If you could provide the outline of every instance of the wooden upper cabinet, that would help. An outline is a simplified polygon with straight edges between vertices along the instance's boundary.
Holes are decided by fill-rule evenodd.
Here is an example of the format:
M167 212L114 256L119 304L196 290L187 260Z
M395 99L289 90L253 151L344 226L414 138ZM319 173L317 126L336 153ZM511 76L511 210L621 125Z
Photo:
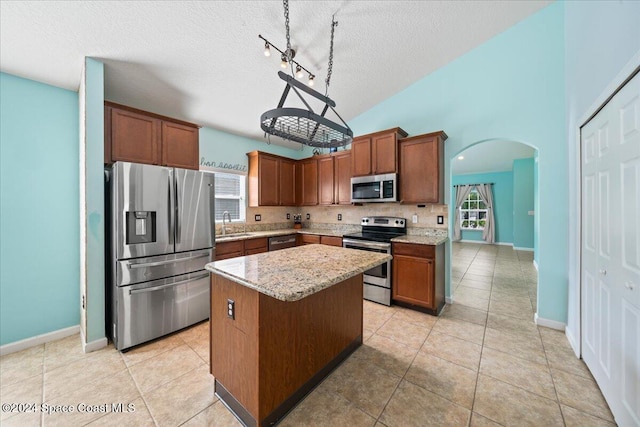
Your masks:
M249 171L248 175L249 185L249 206L253 207L262 206L295 206L295 188L296 184L295 175L295 161L290 159L257 151L247 153L249 160Z
M258 206L279 206L279 197L278 193L279 187L279 158L263 154L259 156L258 170L259 190L259 195Z
M334 154L334 188L335 192L334 199L334 204L351 204L351 198L352 156L351 151L343 151Z
M110 108L105 125L105 129L108 127L110 131L110 144L108 144L111 149L108 158L112 161L123 161L150 164L160 164L160 148L161 120L141 114L115 108Z
M162 121L162 158L161 165L198 170L199 166L199 132L197 128L166 121Z
M296 186L295 173L295 161L289 159L281 158L279 166L279 205L284 206L293 206L296 204L295 195Z
M117 161L123 161L193 169L197 170L199 166L199 134L198 127L192 123L183 122L133 108L105 101L105 143L104 162L108 164Z
M408 135L402 128L394 128L362 136L353 139L352 145L352 176L361 176L392 173L398 172L397 149L397 140Z
M318 162L316 158L310 158L299 161L298 164L300 168L300 179L301 177L300 186L301 190L300 199L300 205L304 206L317 205L318 203Z
M402 203L444 203L444 151L443 142L447 139L447 135L442 131L401 139L398 144L399 149L399 198Z
M352 170L353 176L364 176L372 174L372 167L371 160L372 156L371 137L357 137L353 139L351 148L352 156Z
M326 155L317 159L318 163L318 172L319 190L318 203L321 205L330 205L334 203L335 192L334 189L334 158L330 155Z

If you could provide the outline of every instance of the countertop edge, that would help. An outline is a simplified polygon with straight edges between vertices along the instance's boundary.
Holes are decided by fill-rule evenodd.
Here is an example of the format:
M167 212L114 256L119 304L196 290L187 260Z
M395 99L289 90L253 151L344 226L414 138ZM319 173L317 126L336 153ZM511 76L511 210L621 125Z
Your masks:
M321 283L309 288L304 292L280 293L274 292L269 289L215 267L216 261L206 264L205 269L228 279L234 282L276 299L287 302L294 302L321 291L366 271L382 263L392 259L392 255L386 255L382 261L375 261L355 269L346 274Z

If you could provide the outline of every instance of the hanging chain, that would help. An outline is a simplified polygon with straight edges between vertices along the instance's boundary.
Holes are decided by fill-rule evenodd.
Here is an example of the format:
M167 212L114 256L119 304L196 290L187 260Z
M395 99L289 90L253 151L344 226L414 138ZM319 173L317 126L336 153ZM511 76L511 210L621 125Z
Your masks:
M332 73L333 61L334 34L335 28L339 23L335 20L335 15L332 16L331 32L330 49L327 76L325 81L326 85L326 89L325 94L328 93L328 90Z
M286 42L287 48L285 52L287 60L287 62L291 63L292 56L291 53L290 31L289 18L289 7L288 0L283 0L284 12L285 21L286 37Z

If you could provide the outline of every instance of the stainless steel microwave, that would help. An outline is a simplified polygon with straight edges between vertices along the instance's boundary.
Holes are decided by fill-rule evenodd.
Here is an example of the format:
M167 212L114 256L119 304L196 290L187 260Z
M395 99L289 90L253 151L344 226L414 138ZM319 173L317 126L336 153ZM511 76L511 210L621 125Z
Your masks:
M351 178L351 203L357 203L382 202L397 202L397 174L393 174L375 175L369 176L355 177Z

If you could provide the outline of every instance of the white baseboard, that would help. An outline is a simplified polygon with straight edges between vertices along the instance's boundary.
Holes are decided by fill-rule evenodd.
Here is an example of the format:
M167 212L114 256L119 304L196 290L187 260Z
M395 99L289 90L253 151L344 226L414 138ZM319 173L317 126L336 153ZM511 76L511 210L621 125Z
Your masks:
M553 320L547 319L542 318L538 316L537 311L534 315L534 323L540 326L547 327L553 329L564 331L565 331L566 327L565 323Z
M534 248L519 247L515 247L512 249L520 251L534 252Z
M446 304L452 304L454 303L453 298L454 297L445 297L445 300Z
M80 331L80 325L74 326L54 331L43 334L0 346L0 356L20 351L42 344L57 340L76 334Z
M577 339L576 338L573 332L568 328L570 327L566 327L565 330L565 334L576 356L576 357L580 358L581 354L580 355L580 350Z
M97 340L95 340L91 342L86 342L86 340L84 336L81 331L81 336L83 349L84 353L87 353L95 351L103 348L107 346L108 345L108 341L106 337L101 338Z
M536 262L534 258L533 263L533 265L537 272L539 272L539 270L537 262Z
M489 244L507 246L513 246L513 243L501 242L487 243L486 241L466 240L457 240L459 241L454 241L455 244L455 242L464 243L470 243L485 244Z

